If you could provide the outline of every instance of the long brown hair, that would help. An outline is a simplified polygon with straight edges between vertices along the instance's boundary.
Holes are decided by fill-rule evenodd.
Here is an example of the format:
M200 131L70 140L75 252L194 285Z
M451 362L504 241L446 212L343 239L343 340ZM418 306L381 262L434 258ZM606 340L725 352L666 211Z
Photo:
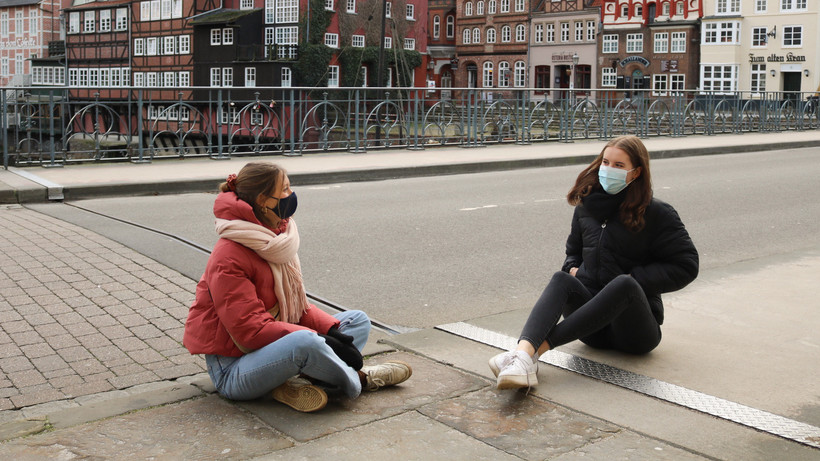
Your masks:
M233 190L240 199L250 204L257 218L261 221L266 211L257 202L259 194L278 197L282 190L286 171L279 165L269 162L249 162L240 170L232 184L224 182L219 185L219 191L226 192Z
M644 214L653 196L649 163L649 155L645 146L637 136L620 136L609 141L604 147L599 155L578 176L574 185L570 190L567 196L568 201L573 207L577 205L596 188L600 189L598 174L606 147L616 147L627 153L634 168L641 168L641 174L629 184L625 192L625 197L620 207L620 217L625 226L635 232L640 231L644 226Z

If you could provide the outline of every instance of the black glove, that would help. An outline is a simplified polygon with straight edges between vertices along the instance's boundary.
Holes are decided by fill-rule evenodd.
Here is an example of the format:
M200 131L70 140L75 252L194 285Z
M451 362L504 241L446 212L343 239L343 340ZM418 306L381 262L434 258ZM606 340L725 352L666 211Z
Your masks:
M360 352L352 343L352 337L339 333L337 329L336 334L341 335L350 339L350 343L344 343L332 335L319 334L339 358L352 368L357 371L361 369L363 365L363 358Z
M328 330L327 335L337 339L344 344L348 344L353 345L354 337L340 332L337 326L333 326Z

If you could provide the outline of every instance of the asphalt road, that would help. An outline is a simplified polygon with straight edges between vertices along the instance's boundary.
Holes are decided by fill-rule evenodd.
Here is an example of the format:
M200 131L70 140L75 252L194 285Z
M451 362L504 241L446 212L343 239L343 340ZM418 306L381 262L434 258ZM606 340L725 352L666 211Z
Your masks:
M300 203L296 216L302 238L301 258L308 291L350 308L361 308L383 323L401 328L423 328L531 306L550 276L561 265L572 209L563 198L581 168L572 166L463 175L300 187L294 184ZM651 163L655 195L676 207L701 253L701 270L728 268L736 263L779 255L787 255L820 246L816 223L820 221L820 203L817 199L820 171L816 148L658 160ZM164 237L150 237L143 231L86 213L73 205L187 238L209 249L216 242L211 211L214 194L189 194L172 196L124 197L32 206L101 232L169 265L198 280L208 256Z

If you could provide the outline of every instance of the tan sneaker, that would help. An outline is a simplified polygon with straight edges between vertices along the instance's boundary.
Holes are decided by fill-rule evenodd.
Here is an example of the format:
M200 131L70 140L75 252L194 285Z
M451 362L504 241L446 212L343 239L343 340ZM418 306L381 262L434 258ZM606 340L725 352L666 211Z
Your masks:
M287 405L296 410L302 412L312 412L317 411L325 407L328 401L328 397L324 390L312 384L308 380L294 376L272 391L272 397L276 400Z
M412 368L407 364L400 361L392 361L372 366L364 366L360 371L366 375L366 384L363 390L371 391L375 391L383 387L392 386L406 381L412 374Z

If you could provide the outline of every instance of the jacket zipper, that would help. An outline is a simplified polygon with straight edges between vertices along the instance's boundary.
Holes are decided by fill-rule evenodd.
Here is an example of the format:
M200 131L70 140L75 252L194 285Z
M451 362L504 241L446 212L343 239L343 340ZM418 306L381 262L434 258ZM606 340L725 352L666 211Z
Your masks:
M604 232L607 226L607 220L605 219L601 224L601 228L602 230L599 236L598 250L597 257L597 272L596 277L599 284L601 283L600 274L601 262L602 244L603 240Z

